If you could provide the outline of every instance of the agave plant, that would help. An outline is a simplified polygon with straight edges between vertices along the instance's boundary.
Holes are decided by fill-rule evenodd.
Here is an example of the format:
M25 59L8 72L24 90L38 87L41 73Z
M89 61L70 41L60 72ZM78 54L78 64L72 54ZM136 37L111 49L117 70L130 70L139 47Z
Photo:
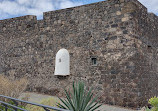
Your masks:
M145 111L153 111L151 110L148 108L147 107Z
M58 107L69 110L74 111L93 111L99 108L101 105L98 104L98 102L96 102L97 98L99 97L95 96L97 97L93 97L92 89L91 89L88 91L85 90L85 86L84 83L80 82L77 84L73 83L73 89L72 93L66 90L65 89L66 99L64 99L58 98L61 100L62 104L60 103L58 103Z

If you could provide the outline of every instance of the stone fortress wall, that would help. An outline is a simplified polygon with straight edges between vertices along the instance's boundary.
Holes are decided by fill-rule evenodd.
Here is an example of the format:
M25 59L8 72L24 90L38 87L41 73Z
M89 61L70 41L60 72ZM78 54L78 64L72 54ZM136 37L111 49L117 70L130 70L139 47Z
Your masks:
M91 4L77 7L54 11L46 12L44 14L43 20L37 20L35 16L29 15L0 21L0 73L7 75L10 75L16 78L27 76L29 80L29 83L27 91L49 94L57 96L63 96L63 88L71 88L73 81L83 80L88 87L93 87L96 93L100 94L100 100L104 103L135 108L143 106L147 104L147 100L152 96L157 95L158 89L157 47L158 45L157 41L158 33L158 18L155 14L148 13L146 8L136 0L110 0ZM62 47L68 50L70 54L70 76L62 77L54 76L55 62L55 55ZM97 58L97 65L92 65L91 58Z

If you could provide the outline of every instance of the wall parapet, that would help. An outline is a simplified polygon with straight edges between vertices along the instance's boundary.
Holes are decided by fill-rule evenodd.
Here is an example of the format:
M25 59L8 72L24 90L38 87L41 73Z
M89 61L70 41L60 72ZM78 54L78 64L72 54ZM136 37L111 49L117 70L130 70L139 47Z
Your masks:
M0 20L0 29L4 29L9 28L9 29L15 27L13 28L20 26L24 26L24 27L28 24L35 25L36 23L38 28L39 24L42 25L43 23L47 25L62 21L62 19L66 20L67 21L71 21L69 20L78 16L72 14L74 14L74 13L78 14L82 14L82 13L86 12L86 10L94 9L96 10L103 11L107 10L108 14L111 12L112 13L114 12L112 7L116 5L120 5L121 8L121 5L126 5L126 3L132 2L136 4L142 12L145 16L145 13L147 16L147 8L143 5L137 0L106 0L108 1L103 1L86 5L79 6L65 9L53 11L45 12L43 14L43 20L37 20L37 17L33 15L28 15L14 18L2 20ZM99 7L102 7L102 10L99 10ZM133 8L132 6L131 8Z
M158 16L153 13L148 13L148 17L153 20L156 21L158 21Z
M13 18L2 20L0 20L0 29L2 29L4 31L9 28L10 29L11 28L15 28L19 26L19 27L24 26L28 24L29 26L29 24L33 24L33 23L37 22L37 17L33 15L27 15L25 16L24 16Z
M75 7L73 7L65 9L52 11L46 12L44 12L44 17L43 15L44 20L51 20L49 19L54 20L59 19L64 17L62 16L68 16L72 13L71 12L75 11L76 12L80 12L85 11L89 9L92 9L92 7L95 9L100 7L97 6L103 6L101 7L105 9L108 8L110 6L120 3L119 0L106 0L108 1L103 1L95 3L83 5ZM61 16L58 16L59 15Z

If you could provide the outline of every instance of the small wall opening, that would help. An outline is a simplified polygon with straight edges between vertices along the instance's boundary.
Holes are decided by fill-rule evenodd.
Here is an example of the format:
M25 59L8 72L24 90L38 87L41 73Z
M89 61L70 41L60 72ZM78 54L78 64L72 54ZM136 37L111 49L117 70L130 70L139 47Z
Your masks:
M93 66L97 65L97 58L96 57L92 57L91 60L92 65L95 65Z
M152 47L153 46L149 45L147 47L148 52L151 53L152 53Z
M27 28L31 28L32 26L31 25L27 25Z

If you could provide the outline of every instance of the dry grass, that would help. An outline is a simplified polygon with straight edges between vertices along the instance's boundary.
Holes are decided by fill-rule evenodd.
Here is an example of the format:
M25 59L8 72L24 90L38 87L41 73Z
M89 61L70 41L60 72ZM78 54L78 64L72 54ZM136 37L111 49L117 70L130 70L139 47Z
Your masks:
M56 104L60 102L59 99L58 99L51 97L49 98L47 98L40 101L39 104L48 105L46 106L58 107L55 105L58 105ZM42 107L31 105L27 104L29 105L26 105L26 109L29 111L45 111ZM55 110L51 110L49 111L53 111Z
M0 76L0 95L11 96L9 97L18 98L19 97L21 93L23 93L27 86L28 82L26 78L22 78L18 80L12 80L5 76L1 75Z

